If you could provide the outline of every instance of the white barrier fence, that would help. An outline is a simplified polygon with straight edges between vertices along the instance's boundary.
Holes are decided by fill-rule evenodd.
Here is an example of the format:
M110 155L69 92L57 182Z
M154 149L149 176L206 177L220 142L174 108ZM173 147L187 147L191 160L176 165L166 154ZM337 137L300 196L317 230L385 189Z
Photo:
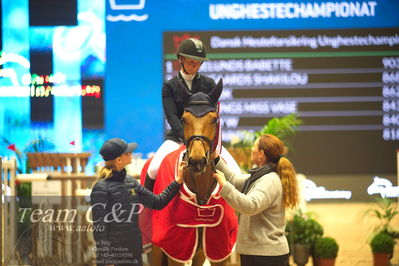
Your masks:
M8 160L4 160L0 157L1 178L2 182L1 197L1 213L0 211L1 219L1 249L1 261L2 265L6 265L10 263L14 258L12 256L16 243L16 230L17 232L16 223L15 198L16 194L16 160L14 159Z
M18 232L19 225L17 220L22 219L17 211L18 206L21 196L16 194L16 183L32 183L32 191L31 206L26 206L32 210L44 211L65 210L78 210L76 224L87 225L84 218L88 205L81 193L83 189L87 192L97 177L85 175L82 171L88 157L80 159L78 155L71 159L71 168L68 172L68 162L60 167L54 165L52 169L37 169L31 174L16 174L16 159L6 160L0 157L2 184L1 196L2 200L1 209L1 248L0 257L1 265L24 265L28 255L29 261L40 264L45 262L49 265L56 265L51 262L58 262L63 265L91 265L93 258L93 247L94 241L91 231L80 232L49 230L50 227L59 226L59 223L39 222L43 219L37 219L38 222L31 222L22 232ZM32 220L32 215L27 210L24 221L28 219ZM43 166L48 164L44 157ZM38 160L35 165L40 166ZM17 240L17 233L21 234Z

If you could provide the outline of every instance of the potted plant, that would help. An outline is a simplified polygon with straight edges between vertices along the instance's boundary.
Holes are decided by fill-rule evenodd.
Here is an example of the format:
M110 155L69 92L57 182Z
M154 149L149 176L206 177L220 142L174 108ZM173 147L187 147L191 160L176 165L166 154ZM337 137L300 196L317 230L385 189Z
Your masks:
M333 266L335 265L335 261L338 254L339 247L335 239L331 237L323 237L316 239L316 240L313 247L313 251L314 265L321 266Z
M373 253L374 265L388 265L389 261L392 256L393 250L395 243L395 239L399 239L399 233L395 227L394 229L391 225L394 219L398 214L398 205L389 198L376 198L377 207L367 209L363 214L363 218L372 218L376 219L380 222L375 225L369 237L369 243L371 247Z
M310 254L310 252L314 245L315 241L323 235L323 229L321 225L315 219L313 214L309 213L304 213L300 210L293 214L293 218L287 221L286 229L287 237L290 247L291 254L293 255L294 261L297 265L305 265L308 261Z
M367 209L364 213L363 218L367 217L370 218L377 218L380 222L372 229L372 236L381 231L386 233L390 235L394 238L399 238L399 233L396 229L391 227L392 220L399 214L398 209L398 204L394 202L388 198L376 198L377 207Z
M380 232L373 236L370 242L370 244L373 254L373 258L374 266L388 266L389 262L393 255L393 252L395 244L395 239L389 234L383 231L380 231Z
M241 135L233 138L228 146L228 150L241 167L246 170L252 168L252 164L250 159L251 155L251 148L255 140L260 136L264 134L271 134L278 137L284 142L288 149L292 149L290 142L290 138L291 138L296 134L298 125L302 124L302 120L298 118L298 116L295 112L283 117L275 117L271 119L258 131L251 132L249 131L240 131Z

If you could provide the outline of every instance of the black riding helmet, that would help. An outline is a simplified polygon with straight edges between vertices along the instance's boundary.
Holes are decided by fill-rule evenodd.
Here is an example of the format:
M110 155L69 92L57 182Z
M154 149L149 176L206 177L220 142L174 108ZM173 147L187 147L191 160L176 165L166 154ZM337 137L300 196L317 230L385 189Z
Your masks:
M178 48L176 55L178 59L181 56L199 61L206 61L209 59L207 58L206 57L206 50L204 45L200 40L192 38L190 38L183 41L182 41Z

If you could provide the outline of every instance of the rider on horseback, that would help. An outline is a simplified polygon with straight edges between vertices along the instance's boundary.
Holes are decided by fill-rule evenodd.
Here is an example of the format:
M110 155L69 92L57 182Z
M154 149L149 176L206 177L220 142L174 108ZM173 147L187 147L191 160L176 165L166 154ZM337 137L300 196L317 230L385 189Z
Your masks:
M177 57L180 63L181 68L177 75L163 84L162 91L162 95L163 109L171 129L166 135L166 139L155 154L148 168L147 176L145 182L145 187L152 190L160 164L166 155L173 151L177 150L184 142L183 125L181 119L187 99L184 95L188 94L182 90L186 90L190 93L202 92L208 94L215 86L215 81L211 78L198 73L203 62L209 60L206 56L206 50L204 44L198 39L190 38L181 42L177 50ZM221 156L235 169L240 169L226 149L222 148Z

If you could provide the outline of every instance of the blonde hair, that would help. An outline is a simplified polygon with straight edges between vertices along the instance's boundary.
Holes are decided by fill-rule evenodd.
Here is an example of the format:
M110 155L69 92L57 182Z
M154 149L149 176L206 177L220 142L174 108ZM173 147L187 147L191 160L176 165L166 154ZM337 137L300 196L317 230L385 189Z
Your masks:
M115 170L115 160L111 160L109 161L105 161L105 165L103 166L97 171L98 177L97 181L101 180L102 179L107 179L111 177L112 175L112 171Z
M277 172L281 180L283 189L283 202L284 206L293 209L298 205L299 201L299 196L298 185L296 176L296 172L291 162L284 156L285 152L285 148L284 144L280 139L273 135L269 134L265 134L259 137L258 146L259 150L263 150L266 156L267 161L277 166Z

